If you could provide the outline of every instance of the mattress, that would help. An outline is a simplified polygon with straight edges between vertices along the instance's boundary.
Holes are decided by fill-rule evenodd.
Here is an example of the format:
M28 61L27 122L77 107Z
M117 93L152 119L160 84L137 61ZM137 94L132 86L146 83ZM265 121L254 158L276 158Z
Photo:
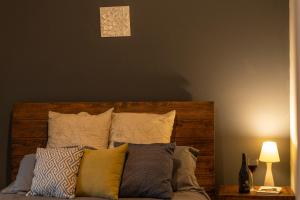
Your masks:
M203 194L199 192L194 191L190 191L188 192L175 192L174 191L172 200L208 200L207 196L204 192ZM0 194L0 200L52 200L57 199L59 198L43 197L26 197L25 195L15 194ZM103 198L99 198L83 197L78 197L74 199L77 200L104 200ZM120 200L153 200L155 199L149 198L120 198Z

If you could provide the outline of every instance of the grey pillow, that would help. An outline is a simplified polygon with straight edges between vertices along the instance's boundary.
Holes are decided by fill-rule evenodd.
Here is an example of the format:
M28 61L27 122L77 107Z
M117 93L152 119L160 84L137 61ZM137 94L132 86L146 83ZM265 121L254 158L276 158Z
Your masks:
M33 173L35 166L36 159L36 155L34 154L27 154L29 155L25 155L20 164L14 187L18 192L25 192L29 191L31 187L32 181L34 175Z
M12 183L6 188L1 191L1 193L12 193L27 192L30 190L32 182L33 176L34 167L35 167L36 158L35 154L29 154L24 156L20 163L20 168L19 166L17 177L16 175L16 180Z
M170 144L129 144L128 148L128 152L123 174L120 190L120 197L140 197L151 198L170 199L172 196L172 184L171 184L173 165L173 155L176 144L172 143ZM121 143L115 143L115 146L119 146Z
M199 150L196 149L192 147L184 146L176 146L176 148L174 152L174 162L173 173L172 184L174 191L184 191L197 190L201 189L198 183L195 173L197 158L199 154Z

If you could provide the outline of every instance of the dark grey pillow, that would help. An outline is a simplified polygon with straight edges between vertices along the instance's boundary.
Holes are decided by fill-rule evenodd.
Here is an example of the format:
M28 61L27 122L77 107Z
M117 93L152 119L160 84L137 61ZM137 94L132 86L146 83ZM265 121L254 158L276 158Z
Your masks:
M172 186L171 182L172 178L173 162L173 155L176 144L172 143L170 144L129 144L128 148L128 152L123 174L120 190L120 197L140 197L151 198L170 199L172 196ZM121 143L115 143L115 146L119 146Z
M174 191L184 191L197 190L201 189L198 183L195 173L197 158L199 154L199 150L196 149L192 147L184 146L176 146L176 148L174 152L174 162L173 173L172 184Z
M12 183L6 188L1 191L3 193L11 193L28 192L31 188L32 180L34 175L33 173L35 166L36 158L35 154L29 154L24 156L20 163L20 168L19 166L17 177L16 175L16 180Z

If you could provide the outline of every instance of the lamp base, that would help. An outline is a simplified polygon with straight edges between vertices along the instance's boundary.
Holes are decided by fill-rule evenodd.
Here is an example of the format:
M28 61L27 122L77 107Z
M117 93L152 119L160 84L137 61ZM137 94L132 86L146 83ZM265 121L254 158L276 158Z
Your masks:
M272 164L273 163L269 162L265 164L267 165L266 177L265 175L264 187L265 186L274 186L274 181L272 171Z

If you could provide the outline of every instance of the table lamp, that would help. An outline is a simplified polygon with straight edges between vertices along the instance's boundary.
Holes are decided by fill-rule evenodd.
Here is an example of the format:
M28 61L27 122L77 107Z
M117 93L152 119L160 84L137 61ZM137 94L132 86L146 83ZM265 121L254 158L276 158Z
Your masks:
M268 141L267 141L263 143L259 159L262 162L266 162L267 168L264 184L266 186L274 186L274 181L272 171L272 163L275 162L280 162L280 160L276 142Z

